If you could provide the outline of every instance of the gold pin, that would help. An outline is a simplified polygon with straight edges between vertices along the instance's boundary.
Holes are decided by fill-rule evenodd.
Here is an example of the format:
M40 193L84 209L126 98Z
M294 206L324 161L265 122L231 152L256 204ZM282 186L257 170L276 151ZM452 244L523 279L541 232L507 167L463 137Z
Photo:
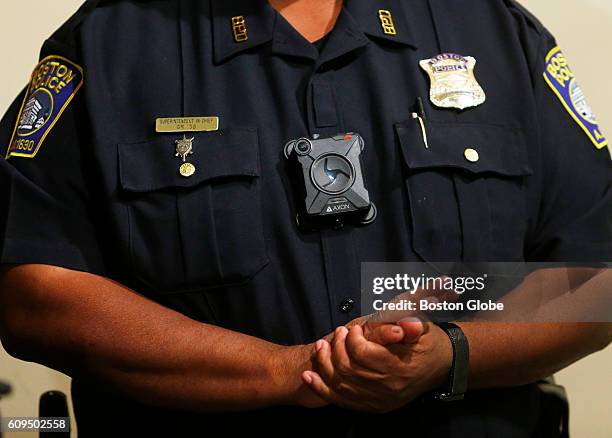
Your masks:
M378 13L381 24L384 34L389 35L396 35L396 30L393 21L391 12L387 10L379 10Z
M479 161L479 154L475 149L471 148L466 148L464 152L464 156L466 160L472 163L475 163Z
M232 17L232 28L235 42L244 42L248 40L248 36L246 22L244 16L236 16Z
M186 178L190 177L194 174L196 170L195 166L191 163L185 163L181 165L179 169L180 175Z

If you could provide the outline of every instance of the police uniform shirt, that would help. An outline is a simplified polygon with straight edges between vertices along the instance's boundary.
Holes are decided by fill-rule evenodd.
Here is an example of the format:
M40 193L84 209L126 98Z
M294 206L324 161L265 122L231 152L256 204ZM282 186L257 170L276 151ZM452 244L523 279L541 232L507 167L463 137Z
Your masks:
M0 160L0 263L43 263L106 276L194 319L287 345L312 342L360 315L360 263L368 261L577 261L610 260L611 159L600 132L578 123L563 97L543 78L544 73L566 75L553 38L541 24L512 1L347 0L320 53L264 0L115 1L89 2L44 44L38 71L1 121L0 147L7 160ZM73 393L78 425L84 437L112 427L100 421L100 415L126 419L144 434L182 426L211 431L218 425L228 437L241 431L300 436L321 433L336 437L392 431L419 432L420 436L533 436L542 403L534 386L473 392L462 402L445 405L412 404L387 416L366 415L331 407L315 410L287 407L242 413L193 414L156 409L104 393L94 382L75 377ZM373 224L304 232L295 225L297 203L282 150L289 139L356 131L364 138L363 167L370 196L379 209ZM476 59L475 75L486 94L486 103L463 111L436 107L429 99L430 81L418 62L448 52ZM218 131L156 133L157 118L219 117ZM182 176L176 141L192 138L192 176ZM422 98L427 119L428 148L412 115L417 98ZM379 10L388 11L394 28L384 27Z

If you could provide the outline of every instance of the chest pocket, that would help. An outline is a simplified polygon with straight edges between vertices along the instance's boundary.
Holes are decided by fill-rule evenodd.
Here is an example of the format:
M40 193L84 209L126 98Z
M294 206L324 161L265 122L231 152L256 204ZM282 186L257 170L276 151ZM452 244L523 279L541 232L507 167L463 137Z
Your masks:
M260 169L258 137L255 129L235 128L230 130L189 134L193 139L193 154L187 157L187 161L195 165L195 173L189 177L180 176L179 170L182 160L175 156L176 140L183 135L161 135L156 139L142 143L122 144L118 145L119 176L122 195L129 212L130 248L133 274L138 281L156 292L176 292L204 289L247 281L268 263L262 226Z
M426 261L509 261L522 259L525 234L527 226L526 217L525 178L533 173L530 167L521 130L495 125L427 122L428 149L426 148L419 122L415 119L395 125L406 168L406 185L411 212L414 250Z

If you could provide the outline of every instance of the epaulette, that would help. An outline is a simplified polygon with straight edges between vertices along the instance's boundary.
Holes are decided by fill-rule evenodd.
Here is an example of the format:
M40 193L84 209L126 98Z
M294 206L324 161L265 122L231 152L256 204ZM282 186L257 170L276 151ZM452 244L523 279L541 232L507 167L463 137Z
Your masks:
M87 0L62 26L53 33L50 39L59 42L70 45L73 45L74 41L73 35L75 30L90 13L97 7L108 0Z
M522 5L516 0L503 0L509 8L513 8L519 11L540 35L544 34L546 31L545 27L538 18L533 15L529 10Z

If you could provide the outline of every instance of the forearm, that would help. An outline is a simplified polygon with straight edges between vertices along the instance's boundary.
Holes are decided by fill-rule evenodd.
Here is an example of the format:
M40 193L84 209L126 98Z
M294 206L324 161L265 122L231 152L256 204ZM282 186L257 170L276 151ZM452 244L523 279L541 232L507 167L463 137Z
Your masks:
M469 385L470 389L506 386L516 386L530 383L551 375L578 360L605 347L610 341L610 324L598 323L511 323L459 322L469 341L470 349L470 368Z
M2 276L0 299L3 340L21 357L47 365L72 375L87 375L101 382L107 388L141 401L179 408L201 410L236 410L258 408L287 402L300 383L299 374L290 379L290 366L280 369L283 359L299 361L302 356L288 349L251 337L217 327L196 322L144 298L116 283L100 277L51 267L22 266L13 268Z

